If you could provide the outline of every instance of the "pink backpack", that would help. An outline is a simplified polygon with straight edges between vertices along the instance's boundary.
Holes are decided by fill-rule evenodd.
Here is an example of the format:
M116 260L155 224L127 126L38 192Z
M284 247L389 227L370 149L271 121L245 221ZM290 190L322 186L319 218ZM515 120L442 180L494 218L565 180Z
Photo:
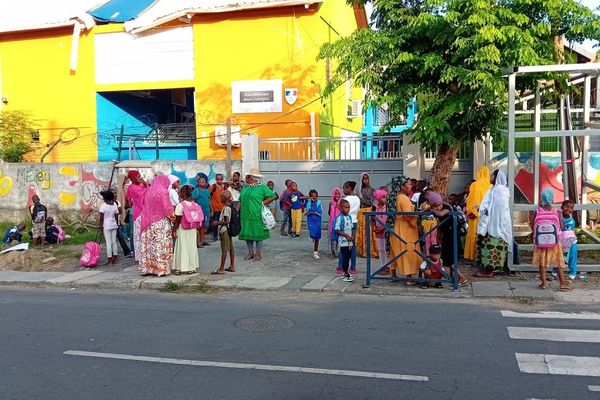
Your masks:
M182 229L188 230L201 228L204 220L204 215L201 207L197 203L192 202L188 205L185 201L181 202L183 209L183 214L181 222Z
M54 225L57 229L57 233L58 231L57 237L58 243L62 243L65 239L65 233L61 226L56 224Z
M80 258L80 266L91 268L96 266L99 260L100 256L100 247L98 243L94 242L87 242L84 246L83 252Z
M543 249L554 249L560 242L560 223L557 211L553 210L547 211L540 207L538 208L534 222L534 243L536 248Z

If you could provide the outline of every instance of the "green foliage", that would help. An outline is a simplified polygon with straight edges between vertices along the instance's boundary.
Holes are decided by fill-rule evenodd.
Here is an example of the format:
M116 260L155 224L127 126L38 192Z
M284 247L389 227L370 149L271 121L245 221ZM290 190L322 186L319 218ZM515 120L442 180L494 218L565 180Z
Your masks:
M554 36L560 34L573 41L580 42L587 38L600 38L600 18L574 0L374 0L373 29L363 29L321 48L320 58L334 58L337 62L336 72L325 90L326 95L331 93L350 76L354 78L355 84L366 88L368 97L376 104L387 103L392 115L400 116L404 113L411 98L418 95L426 101L419 103L419 118L409 133L426 147L432 148L480 139L489 132L495 135L503 118L506 102L506 84L501 72L504 68L520 65L552 64L555 59ZM389 125L399 124L399 120L393 118ZM522 80L521 86L533 83Z
M29 113L17 110L2 110L0 113L0 159L6 162L22 162L24 156L31 148L32 138L32 134L35 130L35 122Z
M216 291L218 289L216 287L212 286L205 280L201 280L195 284L179 283L170 280L165 283L164 287L159 291L169 293L194 294L200 293L204 294L208 294Z

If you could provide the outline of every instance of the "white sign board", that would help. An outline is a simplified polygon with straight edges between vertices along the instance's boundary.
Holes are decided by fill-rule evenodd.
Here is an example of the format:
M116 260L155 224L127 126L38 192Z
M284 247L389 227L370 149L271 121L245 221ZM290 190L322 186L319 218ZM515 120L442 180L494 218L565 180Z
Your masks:
M282 80L257 80L253 81L232 81L232 113L263 113L282 112Z

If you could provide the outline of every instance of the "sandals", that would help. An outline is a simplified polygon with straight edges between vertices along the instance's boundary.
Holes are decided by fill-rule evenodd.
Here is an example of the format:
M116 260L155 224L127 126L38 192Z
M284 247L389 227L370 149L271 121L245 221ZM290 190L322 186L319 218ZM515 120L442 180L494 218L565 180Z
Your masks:
M573 288L572 287L567 285L564 285L559 287L559 291L564 292L571 291Z
M547 289L547 284L543 283L540 283L538 286L538 288L542 290Z
M181 271L177 270L175 270L174 273L176 275L180 275L181 273Z
M257 261L258 261L262 260L262 256L258 255L259 256L254 256L254 260Z
M230 267L226 269L225 270L225 271L230 272L235 272L235 268Z
M217 270L213 271L209 274L214 275L224 275L225 273L225 272Z
M461 285L464 285L469 284L469 281L466 277L458 282L460 286Z
M250 254L245 257L244 258L245 261L249 261L255 258L254 254L250 255Z

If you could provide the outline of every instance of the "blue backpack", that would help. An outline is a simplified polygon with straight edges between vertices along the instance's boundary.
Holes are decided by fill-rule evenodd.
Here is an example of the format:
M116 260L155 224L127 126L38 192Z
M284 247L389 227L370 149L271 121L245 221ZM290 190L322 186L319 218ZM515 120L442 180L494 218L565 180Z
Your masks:
M339 235L335 229L336 223L337 225L337 220L341 217L343 217L343 214L339 214L333 222L334 226L333 228L331 237L331 241L335 241L337 242L339 238ZM342 218L341 221L339 230L343 231L345 228L345 218Z

